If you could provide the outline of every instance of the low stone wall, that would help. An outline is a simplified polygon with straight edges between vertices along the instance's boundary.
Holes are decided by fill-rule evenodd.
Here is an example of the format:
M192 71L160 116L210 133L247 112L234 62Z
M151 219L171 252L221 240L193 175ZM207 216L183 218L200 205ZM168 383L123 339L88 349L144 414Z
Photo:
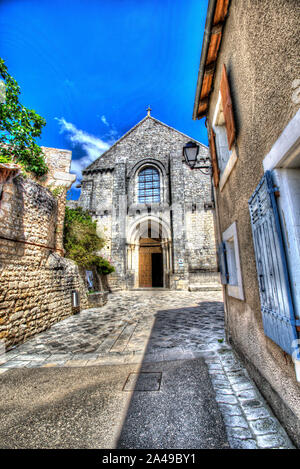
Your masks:
M204 272L190 272L189 275L189 288L188 286L189 291L222 291L222 286L220 282L220 274L217 272L208 272L202 271Z
M108 297L108 293L110 292L95 292L93 293L89 293L87 294L88 306L90 308L100 307L105 305L107 303Z
M0 339L4 340L7 348L24 341L29 337L48 328L53 324L71 315L75 312L72 307L72 291L78 291L80 300L80 309L88 308L88 303L84 281L80 275L75 263L62 257L61 242L62 225L63 219L60 212L59 203L50 190L31 180L19 176L12 181L3 185L0 206Z

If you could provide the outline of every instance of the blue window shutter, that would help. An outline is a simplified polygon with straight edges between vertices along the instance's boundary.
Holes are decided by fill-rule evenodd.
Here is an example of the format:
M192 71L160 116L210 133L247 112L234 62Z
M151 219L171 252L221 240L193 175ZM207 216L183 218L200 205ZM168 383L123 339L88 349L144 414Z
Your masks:
M221 276L221 283L223 284L227 284L228 282L229 274L228 276L228 271L226 253L226 247L225 242L221 242L219 245L218 250L219 268Z
M275 189L272 180L271 172L267 171L261 180L253 194L249 200L249 206L257 271L263 322L265 334L290 355L297 350L297 359L300 358L298 346L296 342L298 335L296 328L297 322L295 318L289 281L287 265L277 205L274 193Z

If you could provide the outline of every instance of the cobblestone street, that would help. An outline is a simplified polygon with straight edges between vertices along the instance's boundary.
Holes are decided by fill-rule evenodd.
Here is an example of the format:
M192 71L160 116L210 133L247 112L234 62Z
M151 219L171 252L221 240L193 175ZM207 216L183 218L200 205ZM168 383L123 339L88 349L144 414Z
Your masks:
M110 295L107 304L101 308L87 310L58 323L49 330L42 333L2 355L2 363L0 370L4 377L13 368L56 368L141 364L145 365L149 363L204 359L206 364L215 393L215 399L219 407L225 424L229 445L233 448L294 448L287 435L269 408L246 371L229 346L225 343L222 295L218 292L181 292L159 291L148 291L119 292Z

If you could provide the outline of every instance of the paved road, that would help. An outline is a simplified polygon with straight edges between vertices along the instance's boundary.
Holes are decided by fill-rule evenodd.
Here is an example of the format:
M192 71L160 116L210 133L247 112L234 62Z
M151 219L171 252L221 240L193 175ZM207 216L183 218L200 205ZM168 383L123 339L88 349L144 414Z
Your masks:
M184 448L228 448L227 437L222 417L214 398L214 394L205 363L200 359L195 360L160 362L144 365L141 370L138 365L123 365L76 367L16 369L2 375L1 383L2 395L0 407L0 448Z
M110 295L108 303L102 308L90 309L56 324L49 330L36 336L24 344L7 353L5 367L41 366L49 364L64 365L84 365L87 361L91 362L117 364L144 359L145 351L150 358L192 358L194 353L205 350L212 350L220 345L218 341L224 340L223 307L220 292L209 292L205 294L186 292L172 292L160 291L123 292Z
M0 371L0 382L2 393L0 407L0 448L34 447L53 448L183 448L292 448L291 442L229 346L224 343L223 307L220 292L205 292L134 291L111 294L108 303L103 308L88 310L65 320L5 354Z

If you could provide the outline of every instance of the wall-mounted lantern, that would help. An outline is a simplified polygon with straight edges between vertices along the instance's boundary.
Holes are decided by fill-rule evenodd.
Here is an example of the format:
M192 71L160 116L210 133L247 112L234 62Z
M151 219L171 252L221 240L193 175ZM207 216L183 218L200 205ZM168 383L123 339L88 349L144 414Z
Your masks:
M193 169L195 167L197 160L197 156L199 151L199 147L195 142L189 141L183 148L183 154L185 158L186 163Z
M195 142L189 141L183 148L183 153L185 160L186 164L192 169L197 169L201 172L206 175L210 175L211 173L211 167L210 163L206 163L201 165L196 166L198 153L199 153L199 146Z

